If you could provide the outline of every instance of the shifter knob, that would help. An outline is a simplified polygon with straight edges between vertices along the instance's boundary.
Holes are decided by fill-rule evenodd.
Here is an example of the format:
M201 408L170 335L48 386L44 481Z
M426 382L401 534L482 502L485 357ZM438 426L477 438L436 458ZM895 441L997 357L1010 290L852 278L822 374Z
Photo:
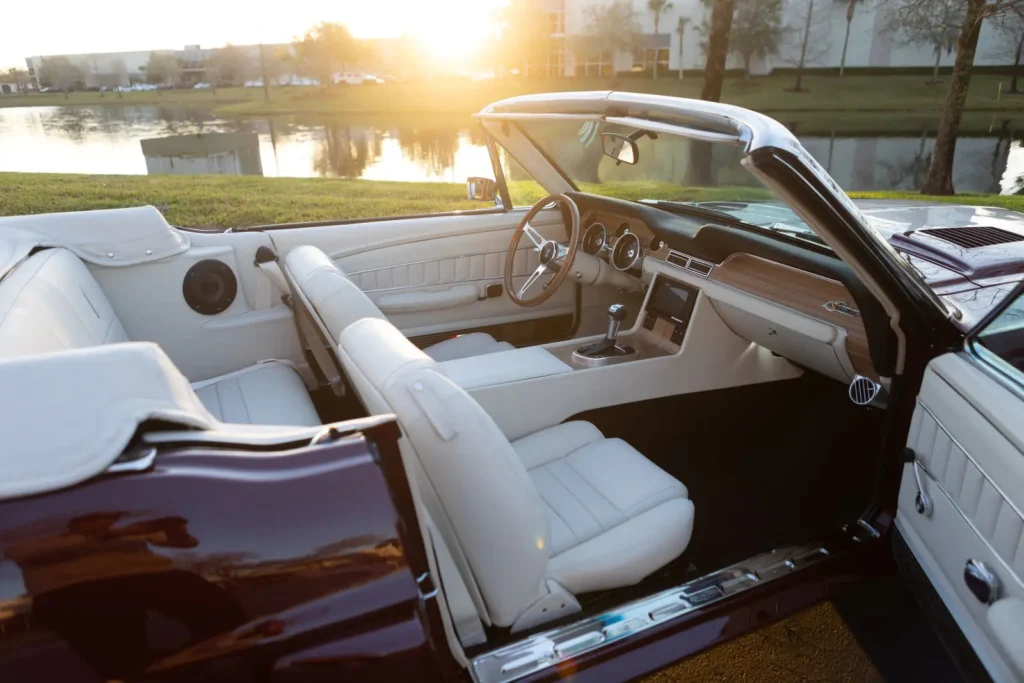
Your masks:
M609 307L608 312L609 321L605 339L613 344L615 343L620 325L627 315L627 311L625 305L621 304L614 304Z

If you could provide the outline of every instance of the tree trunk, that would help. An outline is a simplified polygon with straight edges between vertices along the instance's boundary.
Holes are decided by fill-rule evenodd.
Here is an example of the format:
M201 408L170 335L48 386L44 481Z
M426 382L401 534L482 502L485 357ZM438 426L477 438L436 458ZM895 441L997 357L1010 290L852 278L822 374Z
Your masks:
M678 66L678 78L681 82L684 78L683 71L683 52L685 28L679 32Z
M660 11L655 13L654 22L654 31L655 43L654 52L655 52L653 64L653 77L656 81L658 77L658 58L660 53L659 46L658 36L660 20Z
M953 74L941 116L933 154L927 177L922 190L922 194L945 195L953 195L952 172L956 142L964 106L970 83L971 72L977 48L984 11L987 0L967 0L967 8L963 25L958 42Z
M1010 89L1011 93L1016 94L1019 92L1018 87L1018 81L1020 73L1021 58L1021 54L1024 49L1024 33L1022 33L1018 42L1017 47Z
M269 83L267 75L264 47L261 43L258 47L260 60L261 75L263 86L265 101L270 101Z
M840 64L839 74L840 78L844 75L847 53L852 22L854 16L856 0L849 0L846 17L846 25L844 41Z
M935 53L936 57L933 69L933 76L931 82L935 84L939 83L939 75L940 65L942 53L942 46L936 45L935 49Z
M745 80L751 80L751 67L752 55L743 54L744 70L744 76Z
M796 80L794 88L794 92L802 92L802 76L805 63L807 47L809 41L813 10L814 4L814 0L808 0L808 8L799 61L797 69Z
M707 48L707 58L704 73L704 81L700 97L703 100L720 101L723 86L724 74L733 18L734 6L734 0L715 0L712 11L711 24Z

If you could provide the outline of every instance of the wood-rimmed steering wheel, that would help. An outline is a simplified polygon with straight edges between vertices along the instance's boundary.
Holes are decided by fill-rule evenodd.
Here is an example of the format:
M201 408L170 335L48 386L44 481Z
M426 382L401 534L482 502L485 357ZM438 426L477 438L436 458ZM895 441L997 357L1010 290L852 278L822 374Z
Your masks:
M570 197L562 194L548 196L540 200L531 208L517 228L511 240L505 261L504 282L509 298L518 305L524 307L533 307L545 302L551 297L566 278L575 259L579 243L580 233L580 215L578 207ZM564 209L563 214L571 223L568 243L564 244L554 240L547 240L534 228L530 225L530 221L542 210L552 204L559 205ZM513 280L515 273L515 258L520 241L524 233L531 242L534 250L540 255L540 264L529 276L525 283L518 289L514 287ZM526 296L528 290L536 284L544 274L550 272L555 274L543 285L540 292L530 298Z

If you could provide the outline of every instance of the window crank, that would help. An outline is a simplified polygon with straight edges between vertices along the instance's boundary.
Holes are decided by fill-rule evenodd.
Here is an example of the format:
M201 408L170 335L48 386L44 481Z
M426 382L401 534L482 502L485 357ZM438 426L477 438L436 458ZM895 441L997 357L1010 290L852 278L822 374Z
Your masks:
M923 486L922 473L929 476L927 471L911 448L905 449L905 462L911 462L913 466L916 488L916 493L914 502L916 511L926 517L931 517L933 510L933 502Z

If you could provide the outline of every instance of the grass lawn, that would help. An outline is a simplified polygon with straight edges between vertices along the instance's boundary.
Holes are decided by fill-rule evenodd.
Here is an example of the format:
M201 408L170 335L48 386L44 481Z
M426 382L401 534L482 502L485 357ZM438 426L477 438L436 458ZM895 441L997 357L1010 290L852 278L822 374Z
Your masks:
M466 200L463 184L395 182L357 180L203 176L109 176L62 174L0 173L0 216L153 205L160 209L170 223L184 227L237 228L277 223L393 216L485 208L483 203ZM995 206L1024 212L1024 196L960 195L953 197L926 197L912 192L861 192L850 196L868 198L899 198ZM735 197L735 190L684 190L676 186L659 188L626 184L621 188L623 197L632 198L685 195L694 200L722 198L723 191ZM532 201L541 190L526 186L513 189L514 201ZM751 199L763 196L762 191L752 190Z
M216 90L181 90L122 93L75 92L66 98L63 93L0 95L0 107L147 104L213 107L221 115L255 115L294 113L396 115L407 114L469 114L494 101L520 94L566 90L599 90L612 89L697 98L703 81L700 77L650 79L624 76L616 78L515 78L475 82L464 79L446 78L430 81L400 82L374 86L336 86L328 89L296 87L272 88L270 101L265 101L262 88L220 88ZM949 76L938 85L928 85L926 75L862 76L804 76L804 93L792 93L793 77L773 75L746 80L740 77L727 79L723 94L723 101L766 112L906 112L933 113L942 108ZM1024 112L1024 95L1004 95L997 100L998 83L1008 86L1009 76L978 74L973 77L966 109L977 112Z

